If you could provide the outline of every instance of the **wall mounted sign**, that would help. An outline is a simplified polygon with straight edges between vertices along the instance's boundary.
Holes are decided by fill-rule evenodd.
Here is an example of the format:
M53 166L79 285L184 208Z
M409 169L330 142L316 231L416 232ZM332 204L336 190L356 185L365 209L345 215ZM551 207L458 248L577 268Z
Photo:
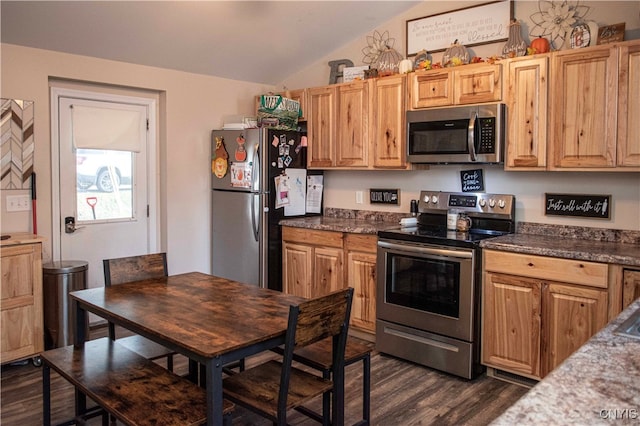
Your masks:
M465 170L460 172L461 178L461 184L462 192L484 192L485 190L484 186L483 171L482 169L476 169L474 170Z
M35 144L34 139L34 102L30 101L2 98L0 102L1 144L2 160L0 189L29 189L31 185L30 178L33 173Z
M478 6L469 7L406 21L406 35L407 57L415 55L421 50L426 50L431 53L445 50L456 40L466 47L508 40L509 24L513 16L513 2L508 0L488 3Z
M375 204L392 204L399 205L399 189L370 189L370 203Z
M611 204L611 195L564 194L545 193L545 215L582 217L608 219L610 218Z

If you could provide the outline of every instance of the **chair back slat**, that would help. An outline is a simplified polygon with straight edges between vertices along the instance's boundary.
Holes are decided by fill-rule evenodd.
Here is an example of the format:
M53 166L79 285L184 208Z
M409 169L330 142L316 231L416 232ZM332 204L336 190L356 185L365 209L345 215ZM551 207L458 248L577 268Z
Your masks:
M161 277L168 275L166 253L155 253L143 255L103 260L105 286L109 286L129 282Z
M348 304L348 288L322 297L303 302L299 306L295 342L296 347L303 347L328 337L340 334L342 326L350 320L347 316Z

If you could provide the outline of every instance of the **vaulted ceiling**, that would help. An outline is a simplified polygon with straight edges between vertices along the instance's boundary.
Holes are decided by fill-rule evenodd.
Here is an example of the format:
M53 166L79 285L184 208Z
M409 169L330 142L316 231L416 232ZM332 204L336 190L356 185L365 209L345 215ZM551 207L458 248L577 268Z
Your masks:
M1 42L6 43L209 75L269 84L274 84L311 64L321 57L365 34L385 22L416 5L417 1L11 1L1 0L0 5L1 24L0 31Z

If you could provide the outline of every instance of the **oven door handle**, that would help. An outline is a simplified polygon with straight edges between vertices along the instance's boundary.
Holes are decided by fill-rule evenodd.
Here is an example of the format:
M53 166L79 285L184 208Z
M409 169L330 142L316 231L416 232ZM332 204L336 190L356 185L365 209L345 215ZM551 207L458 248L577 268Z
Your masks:
M398 251L409 254L416 254L416 253L429 255L446 256L455 258L468 259L473 258L473 251L466 251L450 250L442 248L431 248L416 246L411 246L410 248L405 245L387 242L385 241L378 241L378 247L391 250Z

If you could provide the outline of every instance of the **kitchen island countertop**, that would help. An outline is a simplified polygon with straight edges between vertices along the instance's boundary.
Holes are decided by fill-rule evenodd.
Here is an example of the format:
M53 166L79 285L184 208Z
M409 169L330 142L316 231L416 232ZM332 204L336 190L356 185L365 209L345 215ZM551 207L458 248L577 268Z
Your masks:
M638 299L582 346L493 422L492 425L566 425L583 424L587 425L640 424L640 339L619 335L615 333L617 327L640 308L640 299Z

